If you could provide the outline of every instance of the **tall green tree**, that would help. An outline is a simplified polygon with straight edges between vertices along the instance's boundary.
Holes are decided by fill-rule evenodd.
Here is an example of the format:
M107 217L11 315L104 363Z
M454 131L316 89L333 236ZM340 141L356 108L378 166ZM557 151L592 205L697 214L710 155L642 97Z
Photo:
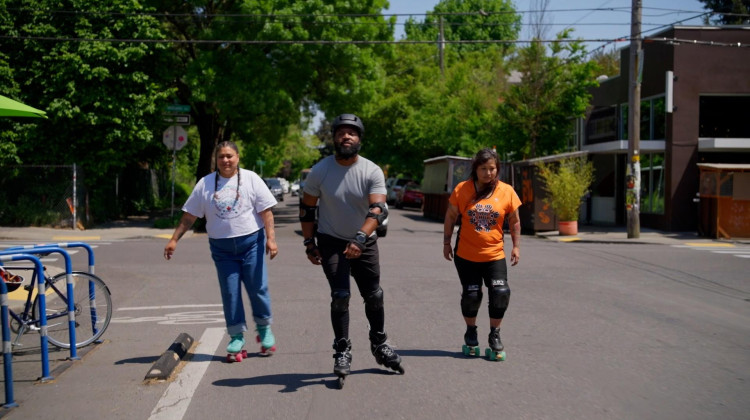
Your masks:
M294 180L298 176L301 170L312 166L321 156L315 145L319 142L313 134L305 134L298 125L288 127L288 133L282 137L276 145L264 142L244 142L241 166L254 169L257 173L261 174L261 161L263 177L274 177L279 176Z
M386 94L371 103L367 108L365 116L366 132L363 144L363 154L388 168L390 175L403 174L418 178L422 175L424 159L444 155L472 156L480 147L491 147L499 141L493 134L497 129L496 107L499 94L505 89L506 75L503 69L502 56L495 54L484 54L480 52L465 53L462 59L450 58L443 75L430 51L431 46L401 46L396 58L389 63Z
M0 39L0 89L18 92L18 97L47 112L48 119L25 125L20 137L4 136L0 142L16 141L17 161L27 164L77 164L85 171L90 191L95 197L96 186L126 166L135 162L146 162L156 153L154 139L161 105L169 95L169 88L157 76L159 44L115 41L131 39L158 39L162 37L159 24L153 17L143 14L144 8L138 0L115 0L104 2L93 0L5 0L0 3L0 32L6 36Z
M379 66L378 56L388 53L389 46L355 44L348 42L354 40L388 40L392 38L392 25L379 14L387 1L352 2L344 0L314 0L302 2L289 0L183 1L150 0L150 4L166 14L165 28L173 39L185 39L189 42L173 44L174 63L173 72L178 101L191 105L193 118L199 129L201 150L196 176L200 177L211 171L213 149L218 140L233 139L248 143L260 143L275 147L288 133L288 128L318 109L330 114L358 109L382 86L383 73ZM259 147L248 148L259 153L266 149ZM209 39L215 43L190 42ZM249 156L249 159L260 159L264 156ZM317 41L338 42L325 44Z
M11 119L7 118L0 121L0 166L7 165L11 165L20 163L16 145L18 139L24 137L20 134L28 124L22 124L25 122L33 124L37 119L26 120L28 119ZM17 82L13 78L13 72L10 66L8 55L0 48L0 87L4 96L25 102L27 98L21 97ZM0 20L9 17L4 14L0 14ZM0 26L4 25L0 22Z
M704 9L715 13L711 16L706 18L706 23L713 23L719 25L740 25L750 23L750 0L700 0L704 5Z
M612 77L620 74L620 51L613 48L609 51L599 48L591 54L591 60L595 62L598 66L598 75L605 75L609 77Z
M444 39L448 41L505 40L515 40L520 30L521 18L516 12L512 2L508 0L441 0L421 23L412 18L405 23L405 32L408 40L437 40L442 26ZM467 43L455 45L454 49L461 52L468 51L486 50L494 45L486 43ZM510 44L495 44L506 51L512 49Z
M521 75L521 82L511 86L502 98L498 110L498 115L503 121L499 135L507 141L507 149L503 153L514 152L516 160L541 156L566 150L572 122L574 118L583 116L589 104L590 96L588 89L597 84L596 77L597 64L586 59L586 49L579 41L551 43L548 50L541 41L537 40L520 50L514 61L514 67ZM561 41L570 38L570 29L557 34L557 39Z
M385 89L382 95L374 97L363 114L367 128L362 153L386 167L390 175L403 174L418 178L422 175L424 159L442 155L472 156L480 147L490 147L499 141L492 135L497 131L496 102L506 84L505 58L512 50L512 41L516 39L520 28L520 18L515 14L511 3L505 0L463 1L446 0L439 2L422 23L410 19L406 25L406 39L385 62L387 75ZM436 40L440 15L444 20L445 40L483 41L504 40L510 43L446 44L443 56L444 71L441 70L437 44L409 44L415 40Z

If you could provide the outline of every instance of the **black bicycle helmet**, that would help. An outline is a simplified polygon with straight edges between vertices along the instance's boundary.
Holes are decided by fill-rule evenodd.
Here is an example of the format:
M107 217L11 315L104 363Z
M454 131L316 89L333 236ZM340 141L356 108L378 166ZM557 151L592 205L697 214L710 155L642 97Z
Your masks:
M335 118L332 124L331 129L331 133L335 136L336 131L339 127L344 125L351 126L357 129L361 138L364 134L364 126L361 119L357 116L353 114L341 114Z

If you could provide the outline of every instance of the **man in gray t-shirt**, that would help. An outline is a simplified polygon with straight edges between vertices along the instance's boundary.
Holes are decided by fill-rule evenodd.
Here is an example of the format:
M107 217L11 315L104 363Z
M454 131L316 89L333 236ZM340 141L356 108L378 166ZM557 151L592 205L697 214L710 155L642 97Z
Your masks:
M369 160L359 155L364 128L360 118L352 114L342 114L335 119L332 125L335 155L325 158L315 165L307 177L300 206L300 218L307 256L311 263L322 266L331 288L331 317L334 334L334 372L339 378L339 384L343 386L343 379L350 373L351 355L351 342L349 338L349 324L350 274L354 279L365 302L365 313L370 325L371 350L378 363L402 373L401 359L386 342L387 338L384 327L383 291L380 284L379 255L375 230L387 218L386 193L383 171ZM316 212L318 225L316 230Z
M383 171L375 164L366 158L359 156L355 162L348 166L342 165L333 156L329 156L315 165L306 182L304 193L318 198L319 211L318 216L318 232L326 234L341 239L352 240L361 229L369 209L369 202L368 197L372 194L386 194Z

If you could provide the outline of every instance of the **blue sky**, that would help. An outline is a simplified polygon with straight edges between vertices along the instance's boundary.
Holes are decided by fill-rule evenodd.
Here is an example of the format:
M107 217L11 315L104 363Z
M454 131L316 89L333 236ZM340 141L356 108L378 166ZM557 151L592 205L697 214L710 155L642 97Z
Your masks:
M630 14L631 0L550 0L547 8L546 21L550 26L548 37L553 38L555 34L568 27L574 27L573 37L587 39L612 39L630 36ZM648 35L654 33L654 29L661 25L666 25L692 17L704 11L703 4L697 0L642 0L642 28ZM416 14L415 19L422 20L426 12L432 10L439 0L390 0L390 7L382 13L387 14ZM516 11L527 11L532 9L536 2L532 0L515 0ZM520 39L529 39L528 25L523 25ZM403 25L397 25L395 39L400 39L403 35ZM590 11L603 8L626 8L626 11ZM698 19L693 19L682 23L686 25L699 25L703 23ZM592 43L587 46L589 51L602 43ZM615 43L617 48L627 46L625 42ZM529 23L528 15L524 15L523 24ZM399 16L399 22L405 21L408 16ZM687 11L695 13L677 12L673 10ZM570 9L590 9L573 11Z

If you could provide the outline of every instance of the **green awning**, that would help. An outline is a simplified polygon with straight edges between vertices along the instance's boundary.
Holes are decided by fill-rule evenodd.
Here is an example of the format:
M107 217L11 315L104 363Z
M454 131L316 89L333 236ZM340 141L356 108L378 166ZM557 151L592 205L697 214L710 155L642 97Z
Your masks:
M0 96L0 117L33 117L46 118L46 112L39 110L24 104L1 95Z

